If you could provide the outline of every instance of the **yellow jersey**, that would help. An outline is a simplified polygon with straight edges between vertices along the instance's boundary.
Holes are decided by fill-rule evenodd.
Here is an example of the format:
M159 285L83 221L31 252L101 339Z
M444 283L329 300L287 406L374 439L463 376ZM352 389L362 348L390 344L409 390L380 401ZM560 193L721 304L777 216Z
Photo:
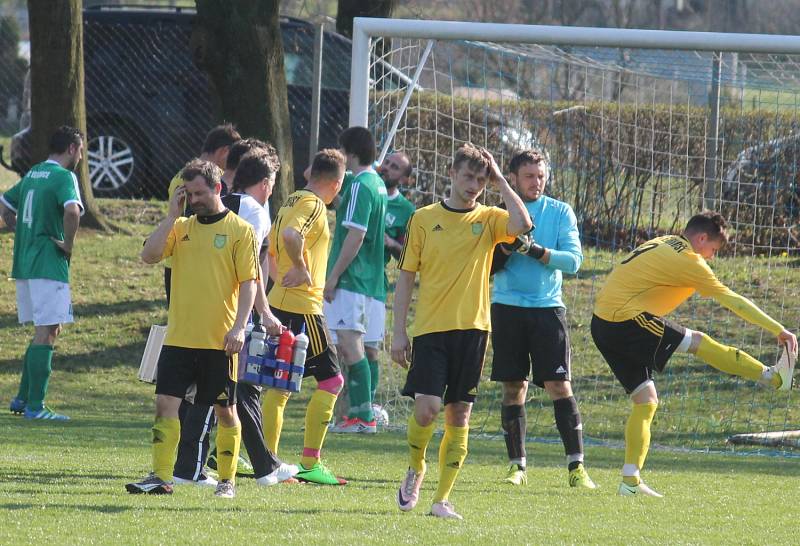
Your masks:
M224 335L232 328L235 321L238 303L239 284L248 280L260 281L259 251L251 225L229 210L217 215L199 218L195 215L177 219L167 239L162 258L172 257L172 287L165 344L179 347L209 349L224 349Z
M419 287L415 317L413 321L412 335L416 337L428 333L455 330L477 329L490 332L489 276L494 246L501 242L512 242L516 238L507 234L509 214L504 210L479 204L468 210L451 209L443 201L416 210L409 222L406 239L398 266L402 271L419 272Z
M330 235L325 205L319 197L309 190L301 189L291 194L279 211L275 222L269 236L269 253L276 257L277 270L274 284L268 295L270 305L285 311L300 314L322 314L323 289L325 284ZM280 285L281 279L293 265L287 252L281 233L287 228L293 228L304 238L303 257L310 274L312 283L290 288L286 288Z
M747 299L737 294L720 282L703 257L696 253L687 239L682 236L670 235L652 239L639 246L614 267L596 298L594 314L609 322L621 322L631 319L645 311L658 316L666 316L696 292L705 297L711 297L744 319L776 334L783 330L782 326L767 315Z

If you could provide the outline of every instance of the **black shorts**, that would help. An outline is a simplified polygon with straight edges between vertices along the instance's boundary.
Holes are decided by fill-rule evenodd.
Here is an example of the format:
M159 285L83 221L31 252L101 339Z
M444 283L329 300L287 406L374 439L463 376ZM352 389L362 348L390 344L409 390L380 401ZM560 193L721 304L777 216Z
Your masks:
M271 307L273 313L283 325L290 329L294 334L298 334L305 324L305 332L309 339L309 345L306 359L304 377L313 376L318 382L334 377L340 373L337 353L334 345L331 341L330 333L323 315L310 314L306 315L294 313Z
M494 353L491 375L492 381L525 381L531 374L531 382L542 388L545 381L569 381L571 377L570 372L571 359L569 335L566 320L566 311L563 307L545 308L528 308L495 303L491 305L492 339Z
M685 328L669 320L644 312L632 319L620 322L608 322L594 315L591 324L591 331L594 342L607 362L616 377L629 394L644 382L653 378L654 371L662 372L669 359L682 341L686 332Z
M489 333L483 330L471 329L430 333L415 337L412 346L412 361L402 394L413 398L417 394L436 396L443 399L445 404L456 402L471 403L475 400L483 366Z
M181 398L185 397L190 386L196 383L197 390L194 400L194 404L229 406L236 404L236 385L237 355L230 357L222 350L186 348L166 345L162 347L157 366L156 393Z

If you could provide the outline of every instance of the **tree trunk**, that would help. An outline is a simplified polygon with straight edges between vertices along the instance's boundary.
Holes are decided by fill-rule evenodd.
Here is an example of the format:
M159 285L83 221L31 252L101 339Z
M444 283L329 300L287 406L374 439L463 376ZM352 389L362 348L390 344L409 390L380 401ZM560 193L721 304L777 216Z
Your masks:
M241 134L247 137L257 137L273 144L278 151L282 166L273 192L272 205L275 210L282 204L294 188L291 132L279 17L280 0L196 0L198 17L192 40L192 48L196 62L209 74L217 104L217 121L233 122Z
M382 18L391 16L397 4L397 0L338 0L338 5L336 23L337 32L346 36L352 38L353 26L353 17L371 17Z
M86 136L86 115L84 95L82 0L28 0L29 26L31 49L31 156L34 163L47 159L49 138L58 126L67 125L78 128L82 134ZM80 162L76 170L85 211L81 221L82 226L102 230L109 230L109 223L97 207L93 197L84 150L84 160Z

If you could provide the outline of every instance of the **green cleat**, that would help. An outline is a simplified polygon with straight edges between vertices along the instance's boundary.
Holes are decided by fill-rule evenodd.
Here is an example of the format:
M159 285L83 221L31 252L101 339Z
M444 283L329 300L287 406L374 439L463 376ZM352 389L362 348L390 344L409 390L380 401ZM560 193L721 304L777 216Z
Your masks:
M569 472L569 487L579 487L587 489L596 489L598 487L589 476L582 464Z
M518 486L527 485L527 474L524 468L517 464L511 464L508 469L507 476L503 480L503 482Z
M309 469L305 468L302 464L299 466L299 470L295 476L298 481L303 482L314 483L324 485L345 485L347 481L334 475L320 460Z

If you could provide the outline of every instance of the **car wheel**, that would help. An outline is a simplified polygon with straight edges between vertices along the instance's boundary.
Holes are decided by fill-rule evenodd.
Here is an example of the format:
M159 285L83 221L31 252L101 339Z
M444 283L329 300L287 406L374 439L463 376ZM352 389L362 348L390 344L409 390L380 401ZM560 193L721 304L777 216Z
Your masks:
M95 194L121 194L128 193L132 190L134 177L137 169L141 169L141 157L137 155L136 150L130 139L116 135L111 131L103 130L96 136L89 140L87 148L87 157L91 186Z

